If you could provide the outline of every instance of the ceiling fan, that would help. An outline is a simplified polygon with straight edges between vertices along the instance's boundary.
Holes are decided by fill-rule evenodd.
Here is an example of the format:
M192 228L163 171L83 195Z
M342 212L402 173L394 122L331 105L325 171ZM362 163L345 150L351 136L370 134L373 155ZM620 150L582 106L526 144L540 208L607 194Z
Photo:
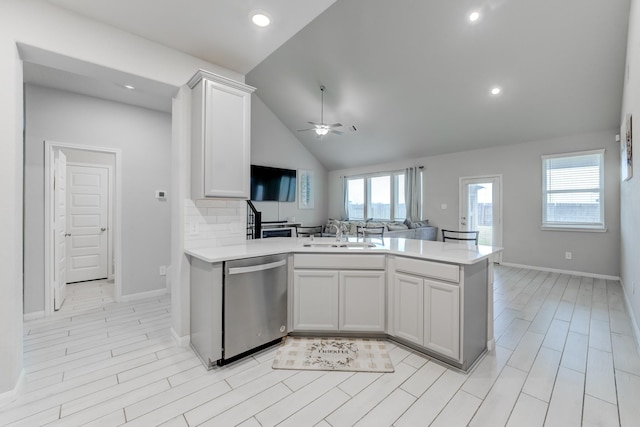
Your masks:
M324 84L320 86L321 94L321 118L320 123L317 123L309 121L308 123L314 126L313 128L297 130L300 132L314 130L318 138L328 134L329 132L340 135L344 133L335 129L335 128L342 127L342 123L326 124L324 123L323 108L323 101L325 88Z

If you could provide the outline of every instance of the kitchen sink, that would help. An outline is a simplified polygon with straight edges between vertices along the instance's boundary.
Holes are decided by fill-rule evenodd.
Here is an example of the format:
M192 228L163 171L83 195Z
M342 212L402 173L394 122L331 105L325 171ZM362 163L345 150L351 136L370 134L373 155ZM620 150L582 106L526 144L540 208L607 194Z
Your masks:
M337 247L358 248L369 248L376 247L376 244L368 242L346 242L344 243L339 243L336 245Z
M339 248L371 248L376 247L376 244L368 242L312 242L303 244L304 247L317 247L332 248L330 247Z
M336 242L309 242L311 243L306 243L302 245L305 247L326 247L324 248L333 247L338 247L338 243Z

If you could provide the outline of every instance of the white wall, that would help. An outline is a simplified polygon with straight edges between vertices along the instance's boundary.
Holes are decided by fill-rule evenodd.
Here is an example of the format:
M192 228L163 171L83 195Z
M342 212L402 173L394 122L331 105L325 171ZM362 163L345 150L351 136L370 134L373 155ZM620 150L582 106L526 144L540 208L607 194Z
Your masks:
M314 192L315 196L314 209L298 209L298 197L296 193L296 202L253 202L257 209L263 212L263 221L271 221L286 220L290 217L295 217L295 221L307 226L320 225L326 223L328 210L327 197L327 170L284 125L262 101L257 94L252 94L251 163L266 166L277 167L297 170L301 169L312 170L314 174Z
M429 220L431 225L441 228L458 228L459 190L459 177L501 174L503 178L503 262L618 277L619 273L619 253L620 223L619 219L618 146L615 142L615 131L611 131L501 147L416 159L403 163L386 164L357 169L333 171L329 173L330 217L339 217L342 189L339 177L369 172L395 170L409 166L424 165L424 218ZM594 149L605 148L605 211L607 233L554 231L541 231L541 155ZM573 260L564 260L565 250L573 253ZM447 204L447 210L440 210L441 204Z
M0 216L3 226L0 232L0 299L0 374L0 406L4 400L13 399L15 387L19 380L22 370L23 336L22 287L22 268L23 258L22 235L23 146L22 141L22 125L23 121L22 106L22 67L15 44L7 32L7 28L0 13L0 83L0 149L0 201Z
M44 140L92 147L119 148L122 153L122 264L122 280L121 287L123 296L165 288L165 277L159 275L159 265L170 266L170 237L171 215L169 202L155 199L154 190L169 191L171 176L171 116L165 113L33 85L27 85L25 91L26 116L25 161L25 254L25 313L44 310L44 259L43 255L44 235L41 231L44 220Z
M631 0L627 53L627 73L625 81L620 132L624 139L625 118L626 114L633 114L634 130L634 145L633 162L634 176L628 181L620 182L621 202L621 276L626 296L631 307L636 321L636 334L638 333L637 322L640 318L640 292L636 289L640 284L640 264L638 254L640 234L640 225L637 221L640 217L640 151L637 147L640 147L640 92L640 52L637 48L640 44L640 0Z
M33 46L58 55L66 56L178 87L186 83L199 67L244 82L244 76L237 73L122 31L103 25L56 7L43 0L3 0L1 4L0 23L0 176L3 184L0 188L0 196L5 203L0 204L0 217L4 223L0 236L0 290L3 296L0 301L0 400L15 390L22 367L22 200L23 151L22 134L22 67L17 48L17 43ZM175 310L172 327L180 335L184 330L185 317L179 318L179 310ZM173 221L181 224L172 227L174 234L180 231L182 219L182 203L178 200ZM174 133L174 146L184 143L185 133L178 129ZM176 170L176 181L184 182L189 171L182 168ZM183 263L175 261L182 266L179 271L174 269L176 281L185 279ZM185 104L174 104L173 115L185 108ZM176 259L181 252L178 244L177 249L172 257ZM183 192L184 185L175 187ZM183 290L180 282L175 285ZM181 301L188 300L182 294ZM175 146L176 154L181 150Z

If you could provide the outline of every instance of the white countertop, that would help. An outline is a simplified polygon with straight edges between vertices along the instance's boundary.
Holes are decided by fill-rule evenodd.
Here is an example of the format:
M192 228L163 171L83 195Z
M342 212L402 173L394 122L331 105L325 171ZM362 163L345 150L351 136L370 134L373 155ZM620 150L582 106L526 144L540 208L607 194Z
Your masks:
M282 237L265 239L249 240L239 245L190 249L185 250L186 254L207 262L219 262L268 255L286 253L386 253L443 262L467 265L473 264L503 250L499 247L483 246L469 246L462 244L400 238L368 238L363 240L377 244L372 248L334 247L305 247L304 244L313 243L317 244L330 243L335 243L336 239L331 237L323 238L316 238L312 241L308 238ZM363 242L362 238L356 239L352 237L345 240L349 242Z

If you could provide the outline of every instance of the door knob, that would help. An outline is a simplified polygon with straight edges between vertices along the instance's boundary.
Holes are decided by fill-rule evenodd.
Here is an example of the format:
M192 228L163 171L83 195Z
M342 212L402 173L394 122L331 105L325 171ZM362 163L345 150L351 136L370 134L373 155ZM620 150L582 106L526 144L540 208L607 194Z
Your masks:
M106 229L107 228L103 227L101 229L102 232L106 231Z

